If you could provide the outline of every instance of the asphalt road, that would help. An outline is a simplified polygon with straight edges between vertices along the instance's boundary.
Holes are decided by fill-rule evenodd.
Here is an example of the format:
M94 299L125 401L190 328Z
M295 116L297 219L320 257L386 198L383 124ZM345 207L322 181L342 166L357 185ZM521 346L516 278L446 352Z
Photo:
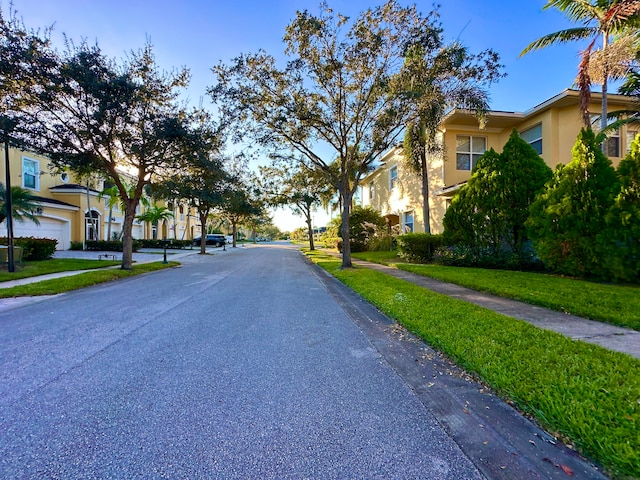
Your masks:
M0 312L0 478L119 478L336 478L469 479L484 478L414 391L389 364L343 308L298 251L281 245L241 249L228 255L184 258L182 267L94 287Z

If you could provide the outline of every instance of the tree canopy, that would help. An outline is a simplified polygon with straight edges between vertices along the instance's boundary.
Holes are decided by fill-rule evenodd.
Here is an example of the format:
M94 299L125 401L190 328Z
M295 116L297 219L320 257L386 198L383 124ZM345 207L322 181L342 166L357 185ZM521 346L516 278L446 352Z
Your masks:
M430 38L437 36L440 29L435 12L425 17L419 14L415 6L402 7L394 0L389 0L384 5L366 10L353 20L334 12L324 3L319 16L306 11L299 12L286 29L284 40L289 61L282 67L277 66L275 58L265 52L243 55L237 58L228 66L221 64L213 68L216 83L209 91L224 109L246 123L241 127L263 146L282 151L287 150L309 168L320 171L341 196L343 238L349 238L349 214L352 199L361 177L367 173L380 155L396 142L409 116L410 108L398 90L394 78L401 69L406 48L422 38L428 45ZM349 243L343 249L343 267L351 267Z

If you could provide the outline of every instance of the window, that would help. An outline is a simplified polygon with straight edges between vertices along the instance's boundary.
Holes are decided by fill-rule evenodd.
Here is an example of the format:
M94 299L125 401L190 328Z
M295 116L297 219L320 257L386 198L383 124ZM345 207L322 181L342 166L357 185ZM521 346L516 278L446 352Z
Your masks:
M639 132L634 130L627 130L626 153L630 152L631 148L631 145L635 139Z
M26 157L23 157L22 162L22 187L28 189L36 190L39 191L39 183L40 171L39 162L36 160L30 159Z
M457 170L472 170L481 156L483 155L486 150L486 137L461 136L456 136L456 166Z
M413 211L409 211L411 212L405 212L403 215L403 221L404 233L412 233L414 230L414 215Z
M368 187L369 191L369 200L373 200L375 197L375 187L373 182L371 182Z
M521 138L531 145L534 149L540 156L542 153L542 126L543 125L539 124L520 133Z
M180 221L184 221L184 209L183 205L179 205L178 209L179 211L179 215Z
M616 131L608 133L606 138L603 143L603 153L609 157L620 157L620 133L618 129ZM600 131L600 115L592 115L591 118L592 129L596 133ZM616 118L611 118L606 120L608 125L618 120Z
M396 164L395 166L391 167L389 171L389 188L392 189L396 186L398 179L398 168Z

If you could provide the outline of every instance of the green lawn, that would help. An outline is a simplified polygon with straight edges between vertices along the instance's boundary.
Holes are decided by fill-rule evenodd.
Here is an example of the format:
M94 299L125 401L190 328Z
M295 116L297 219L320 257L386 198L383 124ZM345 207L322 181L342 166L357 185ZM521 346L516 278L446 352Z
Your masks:
M547 331L474 305L433 292L376 271L360 268L341 270L339 259L317 252L307 252L311 259L436 349L445 353L463 368L478 375L503 397L511 400L519 409L535 417L548 431L572 444L581 452L604 466L609 474L619 478L640 478L640 360L593 345L571 340L559 334Z
M133 266L132 270L110 269L93 271L71 276L48 280L38 282L9 288L0 288L0 298L6 298L24 296L52 295L78 289L97 284L163 269L177 266L180 262L170 262L164 265L161 261Z
M388 252L354 253L354 258L385 264L393 264L400 269L478 290L571 314L637 330L640 330L640 286L627 286L594 282L546 274L502 270L395 263L393 254Z
M86 270L107 267L121 264L121 261L99 260L75 259L49 259L41 261L27 261L22 265L16 265L16 272L8 273L6 266L0 270L0 282L31 277L53 273L68 271Z

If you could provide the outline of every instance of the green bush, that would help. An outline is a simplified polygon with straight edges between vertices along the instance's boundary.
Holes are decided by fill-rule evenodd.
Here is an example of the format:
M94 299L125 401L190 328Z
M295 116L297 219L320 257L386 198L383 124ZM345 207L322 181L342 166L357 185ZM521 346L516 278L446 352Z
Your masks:
M606 254L596 240L606 227L606 215L614 204L614 199L619 191L618 179L610 160L603 154L593 132L589 129L582 129L572 151L572 160L565 166L559 165L542 193L538 195L530 209L530 216L526 224L538 256L548 267L559 273L583 277L587 276L606 277L606 269L603 264L603 259Z
M123 245L121 241L111 241L100 240L96 241L86 241L86 250L91 251L110 251L123 252ZM132 252L136 252L139 247L139 240L133 240Z
M164 248L165 241L157 239L142 239L137 241L139 248ZM181 249L190 246L192 242L191 240L184 240L170 239L166 241L166 247L169 249Z
M463 244L458 244L449 246L442 246L436 249L433 256L433 263L440 265L449 266L482 268L512 270L529 271L545 271L544 264L536 258L532 249L525 250L519 254L503 250L497 252L492 249L481 250L476 248L472 248Z
M53 256L56 250L57 240L45 238L25 237L18 237L14 239L14 246L18 246L23 249L22 260L33 261L44 260ZM0 239L0 244L4 245L8 245L8 240L6 237Z
M397 249L397 236L393 235L383 235L381 236L377 236L370 239L368 245L368 251L374 252L383 251L389 251Z
M398 251L398 255L410 262L417 263L427 263L432 262L435 250L443 244L443 237L440 235L433 235L425 233L411 233L396 237Z
M82 241L71 241L70 250L77 251L81 251L84 249L84 245Z

